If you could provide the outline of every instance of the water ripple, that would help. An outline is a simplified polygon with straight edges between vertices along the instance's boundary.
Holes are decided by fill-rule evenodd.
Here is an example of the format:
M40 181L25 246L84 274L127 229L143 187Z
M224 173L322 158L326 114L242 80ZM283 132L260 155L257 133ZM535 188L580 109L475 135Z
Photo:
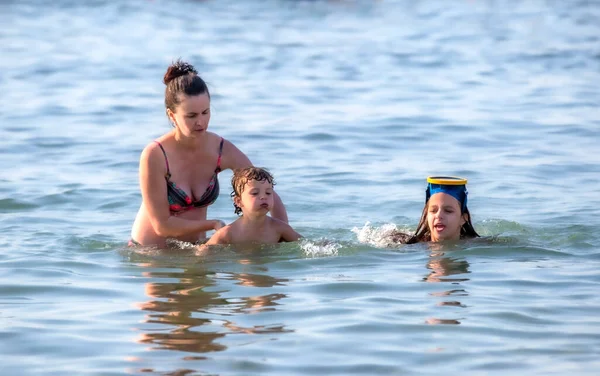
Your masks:
M6 374L190 373L233 374L387 374L456 372L476 374L503 372L534 374L567 373L590 375L597 369L598 251L598 174L599 98L598 5L592 1L554 2L460 1L456 2L352 1L148 1L125 4L102 0L89 3L62 0L33 2L0 1L0 68L2 156L5 171L0 180L0 274L2 338L3 370ZM212 101L211 129L235 143L256 164L273 170L292 223L306 238L298 243L262 248L253 254L229 247L210 257L197 258L190 243L171 250L126 248L130 227L141 201L137 179L139 155L145 145L171 128L164 112L162 75L167 64L178 56L193 62L210 86ZM469 204L480 239L440 248L425 244L399 245L388 242L390 230L413 232L422 211L426 176L440 173L469 178ZM222 196L210 209L213 216L233 221L226 170L222 175Z

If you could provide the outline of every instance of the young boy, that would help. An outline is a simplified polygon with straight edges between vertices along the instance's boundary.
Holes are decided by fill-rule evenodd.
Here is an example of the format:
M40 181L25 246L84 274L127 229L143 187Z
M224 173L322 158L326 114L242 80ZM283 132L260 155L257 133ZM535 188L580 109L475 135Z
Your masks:
M286 223L267 215L273 206L274 201L273 194L274 178L266 169L254 167L234 170L232 181L233 192L231 194L236 214L241 215L236 221L216 231L205 245L228 244L245 244L249 243L272 244L283 242L297 241L301 236Z

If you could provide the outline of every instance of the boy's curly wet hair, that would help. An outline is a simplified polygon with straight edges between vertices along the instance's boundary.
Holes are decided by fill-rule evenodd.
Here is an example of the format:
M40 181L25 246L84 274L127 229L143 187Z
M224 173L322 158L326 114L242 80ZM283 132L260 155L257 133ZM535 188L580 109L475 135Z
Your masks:
M234 169L231 181L233 190L230 195L233 199L236 197L240 197L246 185L250 181L255 180L261 182L266 181L273 186L276 184L272 175L266 168L252 167L249 167L241 169ZM235 214L241 215L242 211L240 207L236 205L235 201L234 199L233 205L235 209Z

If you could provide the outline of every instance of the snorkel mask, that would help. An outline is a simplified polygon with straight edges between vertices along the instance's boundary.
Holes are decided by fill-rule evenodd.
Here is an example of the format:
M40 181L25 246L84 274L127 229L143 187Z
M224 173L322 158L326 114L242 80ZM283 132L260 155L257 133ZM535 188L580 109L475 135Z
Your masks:
M427 178L428 185L426 189L426 203L428 202L431 196L437 193L442 192L450 195L457 199L461 205L461 213L465 213L467 206L467 191L466 186L467 180L459 177L443 176L431 176Z

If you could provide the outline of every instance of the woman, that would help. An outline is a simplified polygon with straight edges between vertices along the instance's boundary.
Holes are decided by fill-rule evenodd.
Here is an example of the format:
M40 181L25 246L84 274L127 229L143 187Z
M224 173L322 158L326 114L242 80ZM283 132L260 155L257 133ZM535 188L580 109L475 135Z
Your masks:
M472 224L470 215L467 205L467 198L466 179L451 177L427 177L428 185L426 191L426 200L421 219L413 236L398 232L391 234L392 242L410 244L421 242L431 242L454 241L461 239L479 237Z
M246 155L230 142L207 130L210 118L210 95L207 85L191 64L179 60L169 66L163 80L166 86L165 95L166 113L172 124L174 129L147 145L141 153L139 172L142 203L132 228L130 244L136 245L166 247L168 238L194 243L204 240L206 231L219 229L225 225L221 220L207 219L207 207L215 201L219 194L218 173L223 170L249 167L253 165ZM287 223L287 212L276 192L272 216Z

